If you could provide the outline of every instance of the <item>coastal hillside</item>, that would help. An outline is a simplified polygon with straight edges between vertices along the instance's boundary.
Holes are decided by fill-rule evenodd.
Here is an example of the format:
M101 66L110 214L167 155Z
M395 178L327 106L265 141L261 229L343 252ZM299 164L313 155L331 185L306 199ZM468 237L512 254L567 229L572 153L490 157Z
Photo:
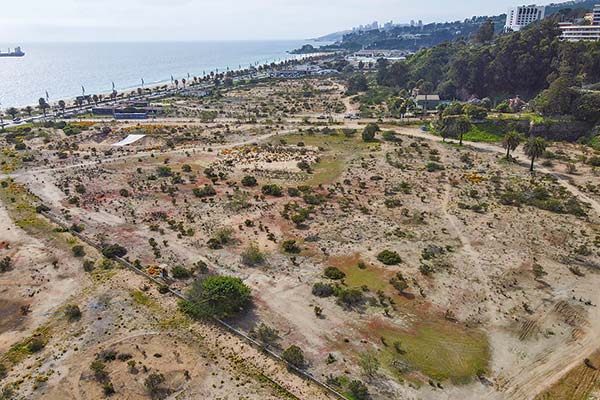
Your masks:
M503 29L506 21L506 14L489 16L475 16L463 20L447 22L435 22L419 26L396 26L390 29L365 30L348 32L338 39L334 39L340 33L324 36L339 42L332 45L321 47L325 50L349 50L372 49L399 50L415 51L427 47L431 47L446 42L451 42L471 39L482 25L488 21L492 21L496 33L500 33ZM580 17L592 10L597 0L583 0L558 3L552 3L546 7L546 16L553 16L558 20L570 19L572 17Z

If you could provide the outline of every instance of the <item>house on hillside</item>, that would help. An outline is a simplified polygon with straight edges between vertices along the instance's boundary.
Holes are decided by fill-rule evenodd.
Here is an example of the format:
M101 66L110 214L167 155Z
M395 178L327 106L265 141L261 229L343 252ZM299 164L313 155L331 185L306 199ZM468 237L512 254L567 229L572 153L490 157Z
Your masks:
M429 95L415 95L415 103L419 109L428 110L435 110L441 102L440 96L435 94Z

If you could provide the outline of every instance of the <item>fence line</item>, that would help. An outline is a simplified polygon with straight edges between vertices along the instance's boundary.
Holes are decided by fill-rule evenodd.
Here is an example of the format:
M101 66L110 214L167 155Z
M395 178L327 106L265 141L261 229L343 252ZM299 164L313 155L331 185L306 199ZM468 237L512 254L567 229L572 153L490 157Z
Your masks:
M284 360L281 356L253 338L224 321L216 317L211 317L215 322L223 328L244 340L277 361L285 363L289 369L304 378L314 383L339 399L344 400L348 400L348 398L326 383L321 381L309 373L300 369ZM40 211L43 215L84 242L102 253L102 246L86 236L78 232L73 231L60 217L49 211ZM113 259L134 272L160 286L164 286L166 284L152 276L121 257L114 257ZM189 301L183 294L167 286L169 293L182 300ZM265 376L268 380L277 385L281 385L266 375Z

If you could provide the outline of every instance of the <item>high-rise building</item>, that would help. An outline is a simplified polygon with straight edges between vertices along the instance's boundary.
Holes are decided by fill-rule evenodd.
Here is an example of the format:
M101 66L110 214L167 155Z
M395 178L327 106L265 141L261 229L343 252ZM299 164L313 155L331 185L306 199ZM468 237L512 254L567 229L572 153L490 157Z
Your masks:
M528 5L530 6L519 6L510 9L507 14L507 19L505 27L506 31L519 31L524 27L536 21L541 20L545 17L545 6Z

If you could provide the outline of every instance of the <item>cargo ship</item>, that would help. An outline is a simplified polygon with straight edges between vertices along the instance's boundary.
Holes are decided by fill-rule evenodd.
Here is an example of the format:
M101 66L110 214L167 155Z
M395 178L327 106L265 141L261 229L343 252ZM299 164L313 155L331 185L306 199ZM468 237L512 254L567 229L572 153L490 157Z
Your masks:
M21 47L16 47L12 52L9 48L9 51L5 53L0 50L0 57L22 57L26 54L21 50Z

